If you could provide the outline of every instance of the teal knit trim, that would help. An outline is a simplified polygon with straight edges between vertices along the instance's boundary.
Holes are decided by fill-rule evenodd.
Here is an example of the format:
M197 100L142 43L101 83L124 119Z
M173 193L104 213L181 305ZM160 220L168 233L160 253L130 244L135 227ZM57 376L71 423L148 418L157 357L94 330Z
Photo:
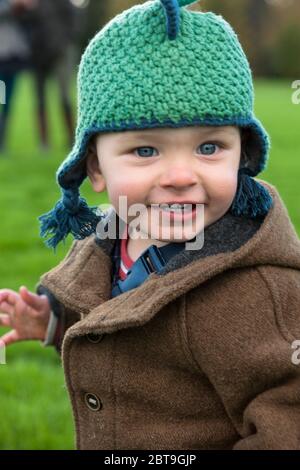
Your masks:
M149 122L145 120L138 125L135 123L124 123L119 126L113 123L110 125L101 124L93 125L85 131L80 147L76 153L72 152L59 168L57 172L57 182L64 188L68 188L75 185L80 185L86 177L86 171L84 167L78 174L76 168L80 162L82 162L86 153L88 143L91 137L100 132L118 132L128 130L132 130L156 128L168 127L177 128L196 125L219 126L224 126L229 125L252 129L259 139L260 145L260 158L251 175L255 176L265 168L268 156L269 143L269 139L258 120L252 117L231 117L226 119L222 118L207 117L206 119L181 120L178 122L167 120L160 122L154 120Z
M239 172L239 187L232 209L237 214L245 214L251 217L265 212L271 203L267 193L251 176L255 176L265 168L270 144L268 136L262 125L254 116L254 91L250 66L236 34L232 28L222 17L211 12L206 13L191 11L184 7L196 2L192 0L149 0L122 12L114 18L92 39L82 57L78 77L78 116L74 147L67 158L59 167L56 177L64 195L53 210L41 217L42 234L51 233L53 246L70 232L76 237L84 237L93 230L97 221L96 215L80 196L79 187L86 177L85 155L90 137L99 132L116 132L129 130L200 125L216 126L233 125L251 130L245 142L246 166L247 173Z
M257 150L260 157L255 168L243 168L239 170L238 181L238 188L230 210L233 215L255 218L266 214L272 206L272 198L266 189L251 177L262 171L266 163L269 145L268 137L258 121L252 117L245 118L239 117L224 119L219 119L208 117L204 120L195 119L191 122L181 121L176 123L169 120L162 123L156 121L148 122L144 121L139 127L135 123L125 124L120 128L102 125L96 125L86 130L77 155L71 154L68 162L64 162L57 174L57 180L62 189L63 197L50 212L39 217L41 226L40 235L44 238L49 238L46 242L47 246L55 248L60 241L64 241L70 232L76 239L82 239L95 232L97 224L103 216L96 213L96 207L89 208L84 199L80 197L79 188L86 176L86 166L84 162L88 143L91 137L99 132L117 132L121 131L162 127L180 128L185 126L200 125L220 126L231 125L251 129L259 139L261 148Z
M166 33L166 20L161 1L150 1L122 13L97 34L89 45L82 58L79 70L78 85L78 120L76 134L76 147L87 129L99 122L106 126L120 127L122 123L141 122L142 120L163 122L167 119L177 122L182 119L191 120L196 116L202 120L208 115L224 118L231 116L250 116L253 111L253 89L249 64L234 32L225 20L212 13L191 12L185 8L180 9L180 28L176 40L170 41Z

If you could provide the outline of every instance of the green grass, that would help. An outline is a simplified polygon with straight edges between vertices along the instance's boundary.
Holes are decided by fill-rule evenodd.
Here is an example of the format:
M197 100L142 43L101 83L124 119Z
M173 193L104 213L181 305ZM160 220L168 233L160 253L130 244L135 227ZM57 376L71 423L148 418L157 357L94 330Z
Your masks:
M0 289L5 287L17 290L21 284L25 284L29 289L34 290L40 275L52 268L62 259L71 244L71 240L57 249L56 254L49 250L39 238L38 216L52 208L61 195L55 180L55 172L59 164L69 151L64 138L63 124L58 103L56 87L50 82L48 92L51 137L53 145L51 151L46 154L39 150L36 128L34 98L31 80L25 75L19 82L13 112L9 135L8 150L4 155L0 153L0 199L1 215L0 248L1 257L0 270ZM10 346L6 352L6 365L0 365L0 399L1 413L0 436L0 449L74 449L74 434L72 417L59 355L51 348L44 348L40 343L27 342ZM83 186L83 194L92 205L102 203L85 182ZM0 334L7 330L0 328Z
M40 275L53 267L62 259L70 245L71 239L64 246L58 247L56 254L46 248L38 235L39 230L37 217L50 209L60 196L59 190L55 183L55 172L59 164L68 152L64 139L63 125L58 107L57 92L53 83L49 88L49 103L53 148L48 154L41 153L38 147L34 114L34 105L30 79L26 75L19 83L9 135L9 151L0 157L0 196L1 218L0 245L1 258L0 269L0 288L6 287L16 289L23 284L34 290ZM52 348L44 348L34 341L10 346L7 350L7 365L0 365L0 400L1 406L0 449L73 449L75 444L72 417L59 356ZM299 123L300 107L291 103L291 83L283 81L278 82L260 81L256 83L256 112L271 135L272 149L267 170L259 176L277 187L288 209L296 230L300 235L300 213L298 205L300 197L300 186L298 182L300 170L300 155ZM83 194L91 205L106 201L93 192L86 182L83 187Z
M288 209L289 214L299 236L300 234L300 187L299 183L300 173L300 136L299 132L300 120L300 105L293 104L291 99L292 93L291 82L287 81L279 81L273 82L261 80L256 83L256 113L269 133L271 138L271 150L267 169L261 174L258 177L266 180L275 185Z

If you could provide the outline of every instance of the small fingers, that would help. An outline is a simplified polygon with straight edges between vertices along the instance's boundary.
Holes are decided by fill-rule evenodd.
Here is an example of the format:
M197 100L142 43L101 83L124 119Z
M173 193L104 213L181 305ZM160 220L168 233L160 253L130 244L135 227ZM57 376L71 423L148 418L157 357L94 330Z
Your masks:
M35 310L40 311L41 309L45 309L49 302L47 297L44 295L38 295L31 292L24 286L21 286L19 290L21 299L29 306Z
M9 315L4 314L0 314L0 326L11 326L11 319Z
M12 305L15 305L19 297L19 294L14 291L10 289L4 289L0 290L0 304L4 301Z
M7 346L16 342L20 340L18 333L17 334L16 330L12 330L0 337L0 342L4 343Z
M12 315L13 315L14 311L14 306L5 301L4 300L1 304L0 302L0 316L1 314L2 313Z

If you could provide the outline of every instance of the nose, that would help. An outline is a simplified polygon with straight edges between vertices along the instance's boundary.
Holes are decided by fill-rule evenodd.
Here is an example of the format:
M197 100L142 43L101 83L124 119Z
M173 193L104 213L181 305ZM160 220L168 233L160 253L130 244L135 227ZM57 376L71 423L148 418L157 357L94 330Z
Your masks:
M160 187L171 187L179 189L188 188L197 184L198 180L197 176L194 170L190 164L190 166L189 167L187 163L183 164L170 164L164 171L160 178Z

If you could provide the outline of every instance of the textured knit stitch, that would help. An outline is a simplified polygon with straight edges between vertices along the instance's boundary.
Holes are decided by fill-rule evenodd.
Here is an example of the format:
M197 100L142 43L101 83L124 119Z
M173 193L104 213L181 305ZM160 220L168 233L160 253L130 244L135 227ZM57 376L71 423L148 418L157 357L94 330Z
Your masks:
M180 9L180 30L176 41L169 40L166 32L165 13L160 1L152 0L143 4L134 6L118 15L99 32L91 42L83 56L79 71L79 112L75 146L67 161L63 163L58 172L59 183L68 186L70 176L69 172L83 157L88 139L98 131L108 131L169 126L180 127L187 125L204 124L218 125L229 124L245 127L250 126L259 136L261 151L254 163L255 175L264 169L268 144L265 132L253 115L253 87L250 67L236 35L229 24L221 17L210 12L202 13L189 11L184 8Z
M251 177L255 176L265 168L269 146L268 136L260 122L255 118L253 110L254 96L251 69L236 34L228 23L219 15L188 10L185 6L195 2L191 0L151 0L133 7L116 16L93 38L82 57L78 78L78 121L74 146L67 159L62 163L57 172L57 180L62 189L63 197L54 210L41 217L42 226L41 235L53 235L49 245L54 246L70 232L77 238L82 238L95 230L97 219L93 210L88 213L83 199L79 205L75 198L64 197L65 190L76 192L87 175L85 160L89 139L98 132L109 132L162 127L179 127L195 125L233 125L249 129L250 136L247 157L247 175L240 181L239 192L240 198L232 205L234 214L254 217L266 214L271 205L271 199L267 191L256 183ZM68 203L63 213L65 199ZM247 201L252 194L253 201ZM70 200L74 207L70 207Z

